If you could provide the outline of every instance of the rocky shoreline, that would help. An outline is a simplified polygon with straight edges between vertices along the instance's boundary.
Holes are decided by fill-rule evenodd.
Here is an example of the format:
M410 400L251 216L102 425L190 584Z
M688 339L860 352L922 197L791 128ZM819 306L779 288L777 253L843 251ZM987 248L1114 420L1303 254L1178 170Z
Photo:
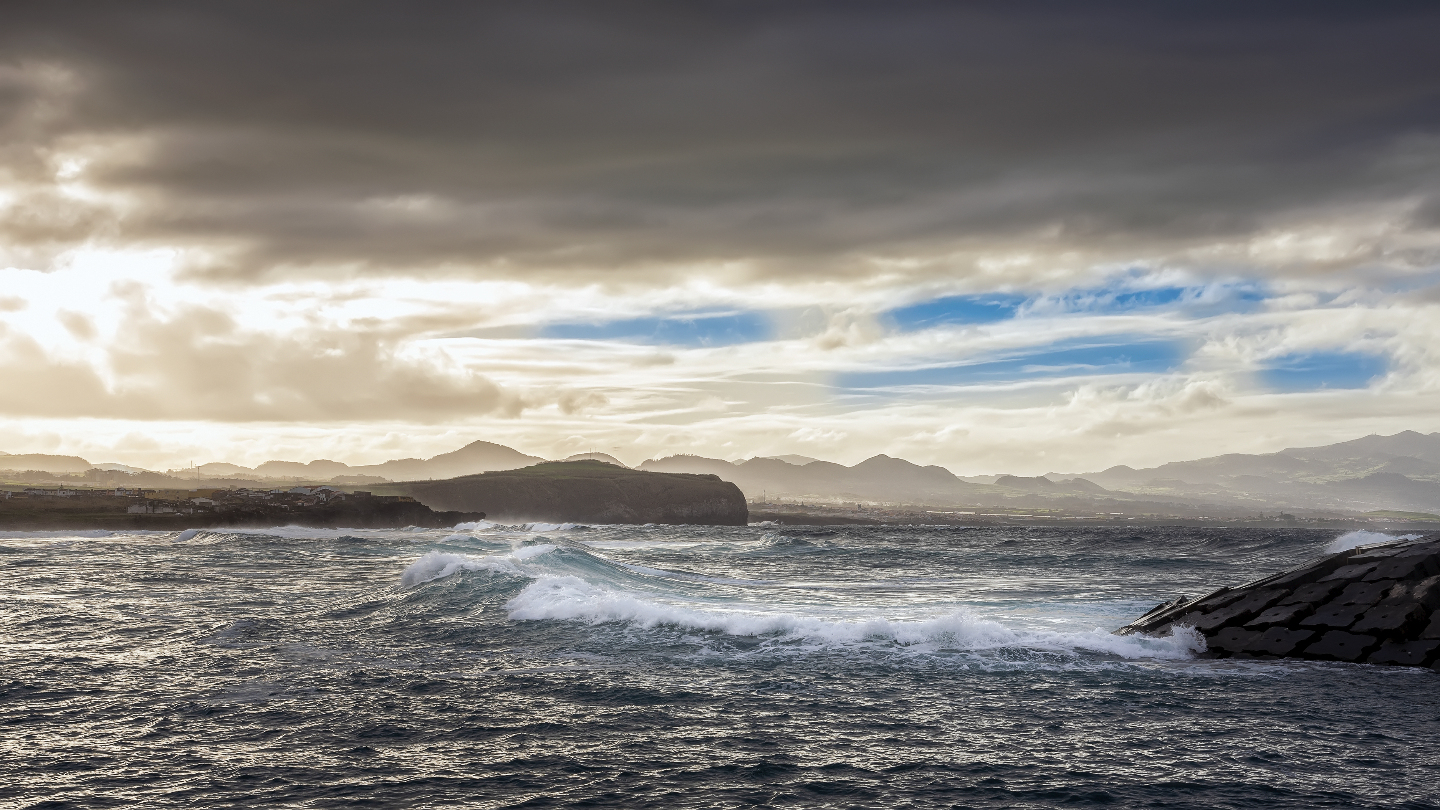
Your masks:
M1156 607L1115 633L1163 636L1181 628L1192 628L1205 638L1207 657L1264 658L1297 658L1440 669L1440 535L1360 547L1326 555L1294 568L1235 588L1223 587L1198 598L1179 597Z

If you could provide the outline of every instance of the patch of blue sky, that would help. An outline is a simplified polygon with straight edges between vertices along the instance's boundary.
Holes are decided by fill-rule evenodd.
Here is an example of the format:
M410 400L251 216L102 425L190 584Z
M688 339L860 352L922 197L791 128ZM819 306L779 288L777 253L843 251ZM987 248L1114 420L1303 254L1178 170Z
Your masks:
M1159 374L1171 371L1184 363L1191 350L1186 342L1167 340L1142 340L1115 344L1055 346L1039 351L970 363L895 370L848 372L837 375L832 385L844 389L870 389L915 386L953 386L1007 383L1086 375Z
M1143 310L1172 309L1190 315L1207 315L1226 312L1250 312L1270 296L1261 285L1249 282L1218 282L1212 284L1134 289L1126 286L1077 289L1060 295L1037 297L1020 308L1018 314L1024 316L1072 314L1110 314Z
M993 294L943 297L887 311L880 316L897 330L906 332L951 325L996 323L1018 317L1039 317L1060 315L1109 314L1145 310L1172 309L1194 315L1252 311L1270 296L1263 286L1252 282L1218 282L1212 284L1181 286L1177 285L1138 289L1128 284L1107 287L1079 288L1057 295Z
M585 340L697 347L717 347L764 341L773 338L774 328L772 319L764 312L697 313L680 316L636 318L610 321L559 323L545 325L539 329L539 337L556 339Z
M913 331L945 325L997 322L1013 318L1019 307L1028 300L1025 296L1001 294L948 296L890 310L881 316L902 331Z
M1388 368L1387 359L1381 355L1347 352L1318 352L1293 354L1271 359L1258 374L1260 381L1269 389L1285 393L1292 393L1331 389L1358 389L1367 387L1376 378L1385 374Z

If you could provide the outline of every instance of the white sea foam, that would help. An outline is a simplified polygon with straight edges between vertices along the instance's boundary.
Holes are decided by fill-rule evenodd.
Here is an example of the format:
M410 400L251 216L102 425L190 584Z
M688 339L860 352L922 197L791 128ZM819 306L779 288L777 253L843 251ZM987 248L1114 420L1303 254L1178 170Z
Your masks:
M407 587L451 576L462 571L488 570L511 575L523 575L517 563L531 559L554 550L556 546L549 544L538 544L519 548L508 554L496 555L474 556L438 551L430 551L408 567L401 576L401 586Z
M503 573L516 574L520 573L516 567L499 557L473 557L466 555L444 552L430 551L409 566L401 575L401 586L407 587L451 576L462 571L490 570Z
M506 604L512 620L569 620L593 623L624 622L643 627L668 626L740 636L771 636L785 640L800 640L823 645L850 645L867 642L944 647L971 650L1014 648L1060 652L1085 650L1108 653L1127 658L1186 658L1203 648L1203 641L1195 633L1183 631L1166 638L1120 637L1099 629L1088 632L1015 630L965 609L927 618L898 620L873 615L842 619L806 615L779 609L755 609L696 603L676 604L597 586L575 576L544 576L529 585Z
M1405 540L1417 539L1422 535L1410 534L1396 536L1383 533L1359 530L1349 532L1338 537L1325 547L1325 552L1332 553L1349 550L1361 546Z
M509 524L498 523L486 520L458 523L451 529L456 532L467 531L500 530L505 531L546 532L570 531L579 528L585 528L585 524L569 523L549 523L537 522L531 523Z
M699 582L735 585L760 586L776 584L772 581L715 577L659 569L641 565L631 564L615 561L614 564L634 572L665 578Z
M337 539L344 536L375 535L390 533L404 530L370 530L349 528L341 529L330 529L288 525L263 528L239 527L227 527L213 531L233 535L277 537L287 539Z
M514 559L519 560L523 560L530 559L554 550L556 546L552 544L536 544L534 545L524 546L514 549L509 556Z
M746 545L742 543L719 543L708 539L692 539L674 540L670 539L652 540L583 540L583 545L592 549L626 551L656 549L663 549L673 551L689 550L705 546L736 547Z

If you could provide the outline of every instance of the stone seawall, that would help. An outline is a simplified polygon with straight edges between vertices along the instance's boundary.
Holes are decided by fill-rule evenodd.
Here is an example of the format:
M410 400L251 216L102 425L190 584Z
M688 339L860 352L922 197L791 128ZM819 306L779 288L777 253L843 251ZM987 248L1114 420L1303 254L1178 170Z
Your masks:
M1190 627L1204 636L1210 657L1280 658L1285 657L1390 665L1435 667L1440 672L1440 534L1422 538L1361 547L1320 557L1296 568L1234 588L1224 587L1196 599L1181 597L1158 606L1130 624L1115 631L1119 634L1167 635L1173 628Z

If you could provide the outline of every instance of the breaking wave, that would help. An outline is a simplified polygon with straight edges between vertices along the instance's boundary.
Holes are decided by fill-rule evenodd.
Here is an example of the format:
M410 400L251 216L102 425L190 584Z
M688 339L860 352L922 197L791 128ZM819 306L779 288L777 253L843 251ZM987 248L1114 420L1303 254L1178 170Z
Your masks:
M541 522L512 524L499 523L485 520L457 523L452 531L478 531L491 530L537 532L558 532L590 528L584 524L572 523L545 523Z
M401 576L401 587L408 587L448 577L463 571L489 570L494 572L519 576L522 572L517 563L554 551L556 546L549 544L539 544L517 548L508 554L498 555L475 556L431 550L409 566Z
M1204 648L1203 639L1185 629L1167 638L1112 635L1107 628L1080 629L1012 628L971 608L937 605L929 611L902 607L889 599L869 605L828 601L794 604L780 593L793 593L798 584L774 580L676 571L601 557L590 545L570 542L518 545L507 552L483 554L434 549L409 564L400 577L401 588L418 586L466 572L485 571L529 581L504 604L510 619L520 621L557 621L593 624L619 623L642 629L667 628L753 638L764 644L798 648L868 645L923 651L962 651L1019 650L1073 655L1082 651L1112 655L1127 659L1186 659ZM809 546L808 540L769 536L762 543ZM814 580L801 589L813 594L832 588ZM864 583L844 583L849 587L864 587ZM1053 616L1039 622L1061 621Z
M622 622L645 628L664 626L726 634L810 642L822 645L850 645L875 641L907 646L934 646L970 651L1020 648L1051 652L1091 651L1131 658L1185 659L1204 649L1204 641L1187 627L1166 638L1120 637L1103 630L1076 632L1012 629L965 608L924 619L896 620L878 616L837 619L775 609L672 603L599 586L575 576L546 576L535 580L505 605L512 620L565 620L591 623Z

